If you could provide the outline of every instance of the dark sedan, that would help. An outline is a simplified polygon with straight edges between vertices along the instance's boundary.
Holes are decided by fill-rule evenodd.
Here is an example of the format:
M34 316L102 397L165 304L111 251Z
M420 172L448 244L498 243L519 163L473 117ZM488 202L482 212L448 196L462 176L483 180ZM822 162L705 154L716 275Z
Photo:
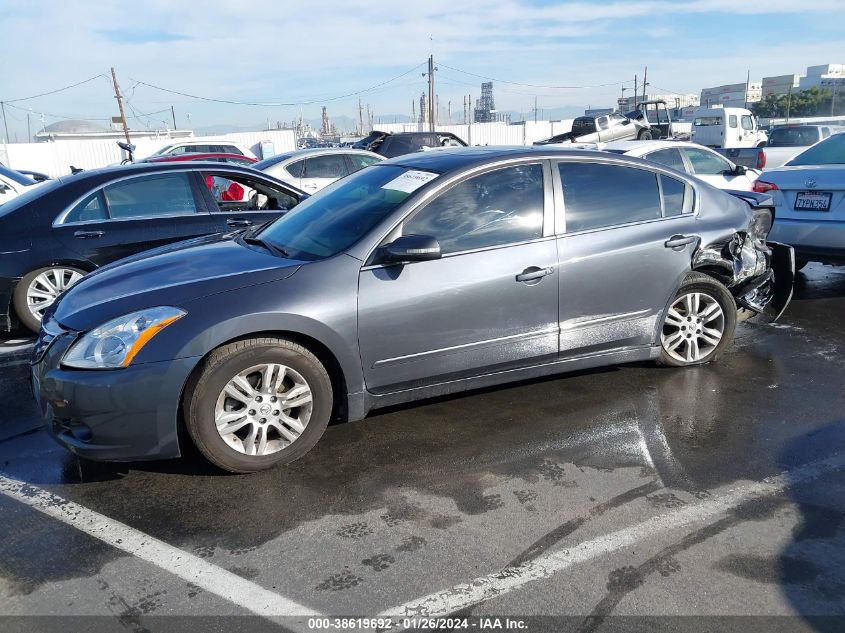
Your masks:
M52 436L78 455L95 459L128 460L179 456L179 424L208 459L230 471L254 471L296 459L317 443L332 415L358 420L372 409L426 397L571 370L653 359L669 366L696 365L716 360L732 340L738 306L777 317L790 299L794 265L790 247L765 242L772 223L772 198L753 193L737 198L662 165L622 156L541 148L471 148L411 154L371 166L324 189L270 225L234 235L210 237L141 254L95 272L64 294L47 313L33 356L33 385Z
M37 332L43 314L59 294L74 284L86 274L103 265L150 248L190 238L263 224L274 219L300 202L307 194L285 183L247 168L217 163L166 163L162 164L143 164L89 171L47 182L0 207L0 331L9 331L15 316L26 327Z

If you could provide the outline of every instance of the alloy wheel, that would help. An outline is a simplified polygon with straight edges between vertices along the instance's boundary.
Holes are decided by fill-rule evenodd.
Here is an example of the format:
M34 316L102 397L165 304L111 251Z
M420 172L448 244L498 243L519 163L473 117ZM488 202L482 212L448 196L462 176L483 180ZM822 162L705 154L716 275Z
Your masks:
M56 298L65 290L73 285L82 278L82 274L76 270L64 268L51 268L36 276L29 285L26 292L27 306L31 314L40 321L46 309L55 302Z
M700 292L690 292L679 297L673 302L666 315L661 336L661 344L666 353L674 359L683 363L691 363L701 361L714 351L724 336L725 316L721 307L717 300L708 294Z
M311 417L313 402L311 387L302 375L290 367L281 364L267 363L253 366L239 373L228 382L218 396L215 407L215 424L220 437L234 450L250 456L261 456L275 453L289 446L301 436Z

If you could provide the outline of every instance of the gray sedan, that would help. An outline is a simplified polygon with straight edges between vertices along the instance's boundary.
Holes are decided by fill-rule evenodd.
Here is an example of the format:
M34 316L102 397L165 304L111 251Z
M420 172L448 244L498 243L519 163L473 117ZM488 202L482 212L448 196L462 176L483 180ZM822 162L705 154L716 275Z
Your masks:
M738 306L776 318L790 299L794 265L791 248L765 242L773 220L770 197L752 193L734 197L664 166L624 156L538 147L449 149L408 155L372 166L335 183L269 225L154 250L103 268L77 282L46 314L34 354L33 387L54 438L82 457L110 460L178 457L180 423L201 452L216 465L234 472L255 471L297 459L316 444L331 418L359 419L378 407L534 377L619 363L653 360L665 365L686 366L715 361L732 341Z

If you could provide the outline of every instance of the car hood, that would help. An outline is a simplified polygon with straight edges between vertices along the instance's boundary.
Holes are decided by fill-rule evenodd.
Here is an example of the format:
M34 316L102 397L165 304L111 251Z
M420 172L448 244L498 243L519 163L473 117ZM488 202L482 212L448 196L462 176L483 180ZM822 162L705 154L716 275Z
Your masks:
M259 247L245 246L233 237L217 235L188 241L140 254L106 266L85 277L63 295L56 303L52 315L62 326L79 331L89 330L110 319L144 308L165 305L177 306L206 296L288 278L305 262L271 255Z

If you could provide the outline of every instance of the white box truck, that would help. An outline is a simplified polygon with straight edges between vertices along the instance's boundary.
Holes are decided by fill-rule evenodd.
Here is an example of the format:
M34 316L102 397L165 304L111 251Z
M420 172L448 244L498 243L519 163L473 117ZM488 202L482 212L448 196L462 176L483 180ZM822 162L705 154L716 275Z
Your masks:
M704 108L696 110L693 122L690 141L713 148L743 148L764 146L767 141L767 136L765 132L759 129L756 117L749 110L742 108Z

